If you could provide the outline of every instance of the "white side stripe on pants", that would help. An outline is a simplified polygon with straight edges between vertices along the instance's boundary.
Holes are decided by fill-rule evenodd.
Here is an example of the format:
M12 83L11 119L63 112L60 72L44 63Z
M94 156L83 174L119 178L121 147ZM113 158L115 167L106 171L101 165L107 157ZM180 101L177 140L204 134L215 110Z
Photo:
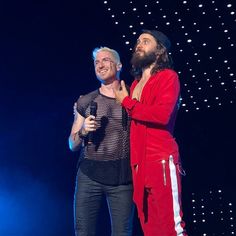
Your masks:
M181 226L181 222L180 209L179 200L178 195L179 197L178 190L178 185L176 173L176 167L173 160L173 156L171 154L169 158L169 164L170 174L172 193L173 207L174 215L175 229L177 233L177 236L183 236L183 227Z

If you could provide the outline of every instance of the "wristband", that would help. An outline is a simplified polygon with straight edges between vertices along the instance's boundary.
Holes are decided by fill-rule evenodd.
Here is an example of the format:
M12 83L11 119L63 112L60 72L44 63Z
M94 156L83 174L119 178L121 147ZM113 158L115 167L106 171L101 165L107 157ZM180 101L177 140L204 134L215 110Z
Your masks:
M79 138L83 139L84 138L88 135L83 133L82 134L82 130L81 128L78 132L78 134Z

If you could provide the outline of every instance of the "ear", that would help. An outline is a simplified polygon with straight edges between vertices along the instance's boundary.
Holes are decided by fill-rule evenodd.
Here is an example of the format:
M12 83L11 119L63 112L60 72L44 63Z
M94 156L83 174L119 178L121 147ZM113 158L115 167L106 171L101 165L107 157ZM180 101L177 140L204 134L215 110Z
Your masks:
M121 63L117 63L116 67L118 72L119 71L122 69L122 64Z

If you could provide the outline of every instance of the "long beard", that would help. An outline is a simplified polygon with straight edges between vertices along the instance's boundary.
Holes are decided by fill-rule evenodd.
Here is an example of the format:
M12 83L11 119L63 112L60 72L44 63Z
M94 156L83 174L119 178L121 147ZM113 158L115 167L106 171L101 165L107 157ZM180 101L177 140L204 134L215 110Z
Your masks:
M140 70L144 69L148 67L156 61L156 56L157 58L156 52L143 53L143 54L141 57L139 53L135 52L134 52L132 56L131 63L133 67L134 68L138 70Z

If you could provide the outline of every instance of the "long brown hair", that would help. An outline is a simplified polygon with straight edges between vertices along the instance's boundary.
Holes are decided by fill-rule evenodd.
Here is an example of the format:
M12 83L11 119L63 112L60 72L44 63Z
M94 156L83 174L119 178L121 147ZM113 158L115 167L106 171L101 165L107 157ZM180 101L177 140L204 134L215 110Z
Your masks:
M173 69L173 61L171 56L167 51L165 47L160 43L158 43L157 46L157 57L154 66L151 71L151 74L153 74L161 70L169 68L169 69Z

